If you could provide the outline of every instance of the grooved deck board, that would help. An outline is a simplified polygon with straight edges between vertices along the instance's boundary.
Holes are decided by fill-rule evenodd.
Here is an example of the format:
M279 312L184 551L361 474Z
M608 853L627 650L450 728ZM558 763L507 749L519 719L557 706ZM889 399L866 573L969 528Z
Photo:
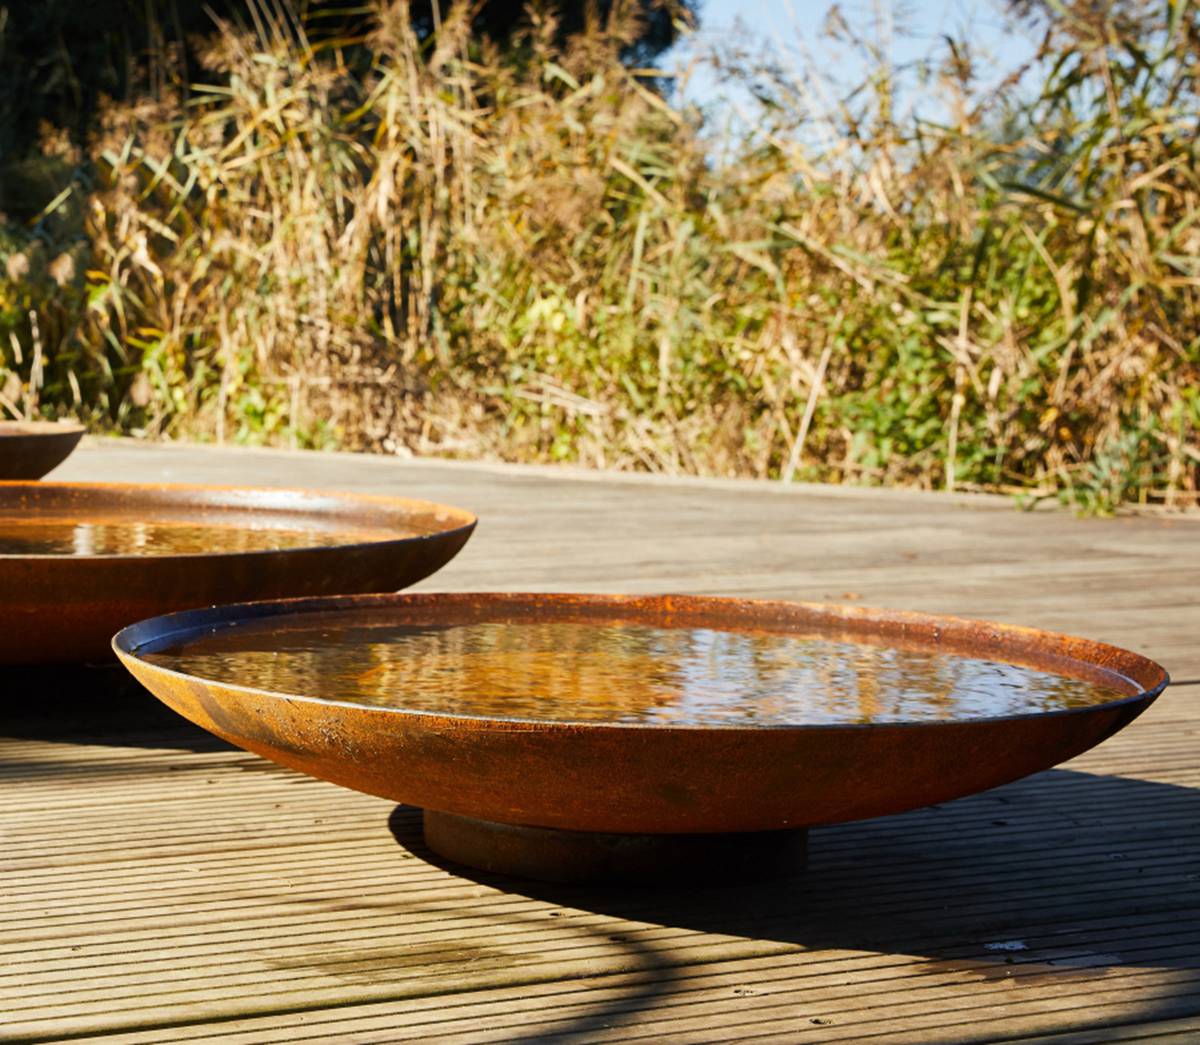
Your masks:
M373 1042L875 1041L936 1045L1000 1043L1182 1042L1200 1040L1200 519L1163 516L1081 520L1057 511L1020 512L1001 498L593 476L551 470L90 441L56 474L61 478L300 485L406 494L457 503L481 514L480 528L462 555L423 589L674 591L855 602L1007 620L1118 642L1161 660L1180 684L1127 730L1065 766L968 799L895 817L814 831L809 873L766 885L662 891L540 886L482 874L467 876L425 858L417 812L315 781L228 746L175 717L114 668L5 671L0 715L0 1041Z

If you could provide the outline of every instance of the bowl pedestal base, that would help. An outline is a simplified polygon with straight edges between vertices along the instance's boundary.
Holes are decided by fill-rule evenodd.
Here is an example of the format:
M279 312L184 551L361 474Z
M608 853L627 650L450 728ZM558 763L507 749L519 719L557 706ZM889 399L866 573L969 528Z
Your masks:
M772 878L805 870L807 855L807 831L803 829L723 834L623 834L574 831L506 824L430 810L424 810L424 839L429 848L446 860L490 872L556 883L689 884L745 882Z

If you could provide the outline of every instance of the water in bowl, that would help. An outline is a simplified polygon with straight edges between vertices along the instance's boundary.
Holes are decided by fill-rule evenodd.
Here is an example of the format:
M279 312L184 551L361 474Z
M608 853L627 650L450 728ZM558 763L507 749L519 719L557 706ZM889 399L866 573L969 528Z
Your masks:
M422 712L492 718L693 727L755 727L980 719L1063 710L1119 700L1138 691L1137 685L1113 673L1095 682L941 651L890 648L850 636L649 625L644 623L599 621L484 621L449 625L374 621L365 613L295 617L286 623L259 622L228 627L174 648L140 654L149 662L209 680L328 700Z
M159 518L141 521L118 515L70 516L0 514L0 555L112 556L131 555L170 555L245 552L327 546L401 538L413 534L389 529L358 529L334 525L306 525L304 519L290 525L267 522L248 513L230 513L228 517L216 516L209 520Z

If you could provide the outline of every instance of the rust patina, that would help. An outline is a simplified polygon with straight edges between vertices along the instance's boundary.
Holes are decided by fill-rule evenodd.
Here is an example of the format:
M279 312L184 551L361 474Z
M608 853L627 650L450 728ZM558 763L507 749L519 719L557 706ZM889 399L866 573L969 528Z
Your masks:
M433 811L426 837L434 849L477 866L549 878L588 878L597 861L565 855L554 831L636 836L780 832L895 813L975 793L1056 765L1103 741L1143 712L1169 682L1161 666L1135 653L1089 640L1000 624L855 607L682 596L638 597L556 594L417 594L347 597L221 607L141 622L115 636L114 649L130 671L160 699L200 726L265 757L334 783ZM863 636L912 649L942 650L1083 678L1100 669L1125 677L1129 693L1111 702L1064 710L987 719L759 728L700 728L637 724L489 719L320 700L320 694L270 692L180 674L145 660L141 654L173 646L218 625L365 608L391 621L462 623L501 613L506 620L584 619L730 629L767 627ZM496 825L532 827L523 850L520 837ZM672 859L687 861L689 849L675 848Z
M0 664L62 663L111 658L112 633L134 621L182 609L255 598L276 598L401 589L431 574L451 560L468 540L477 519L464 510L419 500L297 490L176 485L82 484L0 482L0 516L50 519L58 528L73 518L228 525L230 518L253 518L256 524L343 527L348 534L371 531L371 539L348 538L345 543L238 551L216 551L185 554L0 554Z
M57 422L0 421L0 480L37 480L53 469L71 454L85 432L84 427L75 423Z

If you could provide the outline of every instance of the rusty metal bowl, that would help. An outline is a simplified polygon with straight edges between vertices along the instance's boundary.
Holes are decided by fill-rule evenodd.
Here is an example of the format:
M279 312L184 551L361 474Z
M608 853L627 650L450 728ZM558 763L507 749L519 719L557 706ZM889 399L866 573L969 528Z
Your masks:
M82 425L64 422L2 421L0 425L0 480L38 480L67 458L75 448L86 430Z
M177 485L28 483L0 482L0 517L62 526L94 518L141 523L212 525L257 529L306 527L334 535L319 546L156 554L0 554L0 664L63 663L112 658L111 635L133 621L177 610L247 599L397 590L421 580L446 564L465 544L477 522L472 513L419 500L299 490Z
M118 633L113 646L126 667L159 698L193 722L253 752L334 783L426 809L426 841L445 856L486 867L553 879L587 879L589 867L613 870L611 853L631 838L737 833L782 831L901 812L988 789L1060 763L1103 741L1143 712L1169 682L1162 667L1132 652L1079 638L977 621L860 608L683 596L645 597L494 594L420 594L319 599L220 607L143 621ZM823 634L918 651L935 650L1015 664L1074 678L1122 677L1121 699L1079 708L984 719L756 728L706 728L448 715L322 699L320 692L278 693L186 675L145 659L216 630L252 627L261 638L314 615L365 615L378 623L436 625L497 620L513 623L563 620ZM650 856L679 866L697 862L694 846ZM602 854L579 857L580 847L603 835ZM577 839L562 852L562 836Z

